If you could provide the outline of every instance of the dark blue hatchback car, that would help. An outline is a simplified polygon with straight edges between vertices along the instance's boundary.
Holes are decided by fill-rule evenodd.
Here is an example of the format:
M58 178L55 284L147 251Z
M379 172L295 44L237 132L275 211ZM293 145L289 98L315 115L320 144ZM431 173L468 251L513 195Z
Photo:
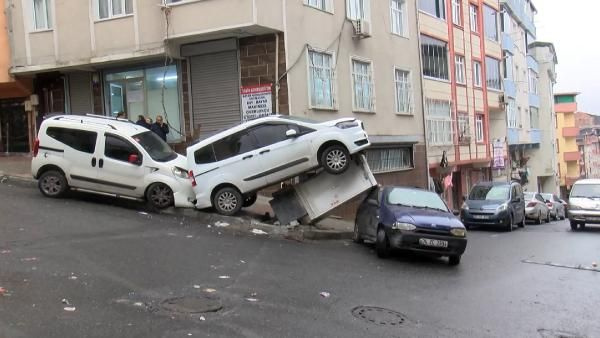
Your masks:
M449 256L449 265L458 265L467 246L466 230L461 221L451 213L446 205L438 195L432 192L415 188L395 187L374 188L359 207L356 218L354 232L354 242L361 243L365 240L374 241L377 255L382 258L388 257L393 248L424 253L439 256Z

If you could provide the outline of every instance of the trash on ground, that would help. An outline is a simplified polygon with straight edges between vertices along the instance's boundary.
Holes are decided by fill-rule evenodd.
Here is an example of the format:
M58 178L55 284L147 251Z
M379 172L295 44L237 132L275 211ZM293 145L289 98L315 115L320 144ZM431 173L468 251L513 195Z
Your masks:
M204 316L200 316L200 318L198 318L202 321L205 321L206 320Z
M211 228L211 225L209 224L208 223L207 228Z
M186 238L193 238L193 235L187 235Z
M267 235L268 233L262 230L258 229L252 229L251 233L258 235Z
M64 307L64 310L70 312L72 312L76 310L76 308L74 307Z
M202 291L209 293L213 293L217 291L216 290L212 288L207 288Z
M247 301L252 302L256 302L259 300L255 298L246 298Z
M76 280L79 278L77 277L78 276L72 275L67 278L70 280Z
M144 306L144 303L140 302L136 302L132 304L135 306L140 307Z
M330 293L328 292L320 292L320 296L324 298L328 298L330 297Z
M193 288L198 289L200 289L201 286L199 285L193 285Z
M215 224L216 227L228 227L229 225L229 223L218 221Z
M167 233L168 236L176 236L176 234L171 232Z
M11 250L6 250L8 249L0 251L0 254L7 254L11 253Z
M143 215L148 215L148 213L146 212L141 211L139 212L138 213L138 214Z
M228 279L231 277L226 275L222 275L218 277L220 278L218 279Z
M63 304L70 305L69 301L67 299L63 298L61 301Z
M25 262L36 261L39 259L36 257L25 257L27 258L22 258L21 261Z
M247 263L243 260L241 260L239 261L243 264Z

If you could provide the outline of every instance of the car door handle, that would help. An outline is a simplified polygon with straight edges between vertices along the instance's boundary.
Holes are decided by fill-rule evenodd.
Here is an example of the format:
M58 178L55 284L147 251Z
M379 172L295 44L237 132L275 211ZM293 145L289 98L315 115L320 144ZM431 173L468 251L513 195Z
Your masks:
M246 155L248 156L244 156L243 159L244 160L248 159L253 157L253 155Z
M101 168L103 168L103 159L99 159L98 167Z
M258 153L261 155L265 153L267 153L271 151L268 149L266 150L264 150Z
M96 158L94 158L96 157L92 158L91 163L92 167L95 167L96 165Z

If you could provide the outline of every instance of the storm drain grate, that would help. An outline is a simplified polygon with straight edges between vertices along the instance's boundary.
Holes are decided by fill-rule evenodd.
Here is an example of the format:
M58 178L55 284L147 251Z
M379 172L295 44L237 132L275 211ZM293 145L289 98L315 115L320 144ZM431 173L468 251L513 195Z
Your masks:
M372 324L390 326L401 326L408 322L408 319L402 314L396 311L379 307L367 306L357 306L352 311L352 315L357 318L365 321Z

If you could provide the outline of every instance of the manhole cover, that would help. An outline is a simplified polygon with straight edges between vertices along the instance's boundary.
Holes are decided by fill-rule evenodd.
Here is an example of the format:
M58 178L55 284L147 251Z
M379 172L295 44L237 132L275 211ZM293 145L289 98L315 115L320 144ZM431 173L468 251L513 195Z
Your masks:
M357 318L373 324L381 325L398 326L405 324L408 320L404 315L396 311L378 307L366 306L360 306L353 309L352 312L353 316Z
M164 310L181 313L188 313L190 314L199 313L216 312L222 309L222 303L217 297L207 296L185 296L183 297L171 298L166 300L161 303L161 306Z

